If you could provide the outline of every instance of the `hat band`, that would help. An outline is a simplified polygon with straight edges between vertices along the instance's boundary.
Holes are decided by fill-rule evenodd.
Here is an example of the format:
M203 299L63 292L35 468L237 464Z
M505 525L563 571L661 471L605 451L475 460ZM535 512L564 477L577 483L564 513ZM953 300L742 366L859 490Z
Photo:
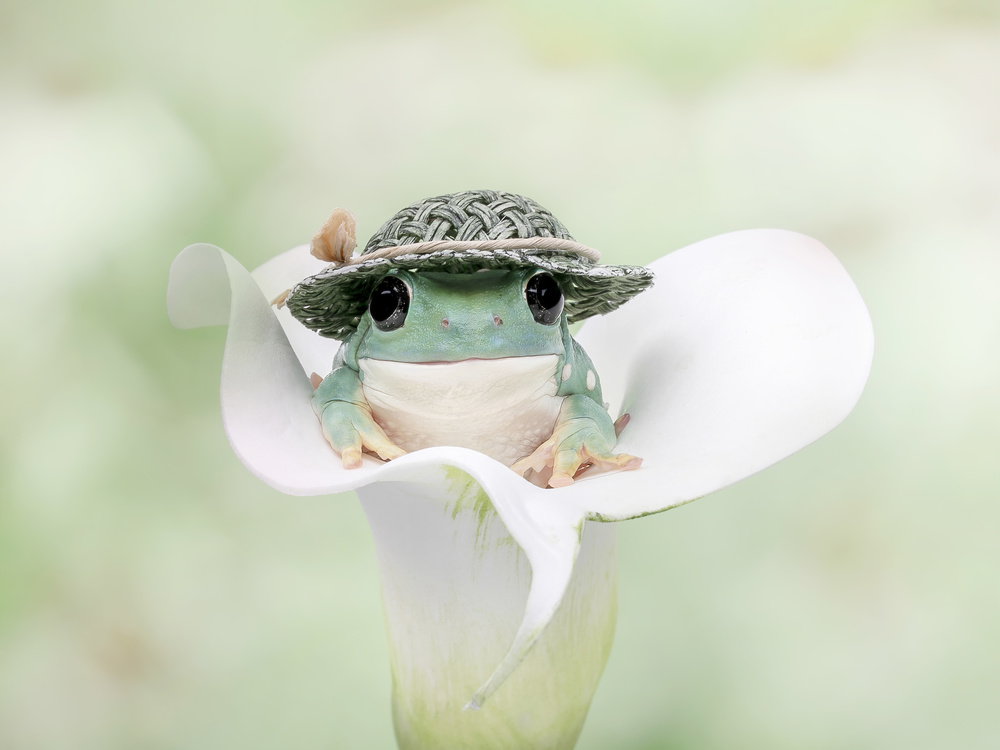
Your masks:
M596 263L600 261L600 254L597 250L571 240L552 237L534 237L530 238L511 238L491 240L466 241L452 240L439 240L387 247L360 255L353 256L343 263L333 263L337 266L352 266L374 259L393 258L403 255L426 254L444 251L465 250L476 250L489 251L510 249L559 251L573 253Z

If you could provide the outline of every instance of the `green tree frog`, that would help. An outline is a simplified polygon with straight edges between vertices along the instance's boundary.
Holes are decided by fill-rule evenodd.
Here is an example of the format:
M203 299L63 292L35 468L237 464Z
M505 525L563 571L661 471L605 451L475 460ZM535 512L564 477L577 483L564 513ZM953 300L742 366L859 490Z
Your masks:
M646 269L597 265L590 249L577 244L549 213L525 197L494 191L470 191L418 202L387 222L360 256L353 257L354 217L337 210L313 242L313 254L333 262L331 268L291 289L285 300L295 316L307 326L343 341L330 373L316 387L311 401L325 435L347 470L360 467L364 450L387 461L425 447L447 445L477 449L542 484L558 487L570 484L582 466L635 470L641 458L615 453L616 427L603 401L599 376L585 350L570 336L569 320L614 308L652 283Z

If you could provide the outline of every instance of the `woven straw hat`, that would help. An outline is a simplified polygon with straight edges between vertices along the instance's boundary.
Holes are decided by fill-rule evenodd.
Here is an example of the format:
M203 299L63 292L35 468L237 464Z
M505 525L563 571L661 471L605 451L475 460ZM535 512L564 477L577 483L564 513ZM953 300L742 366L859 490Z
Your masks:
M360 255L352 256L355 242L354 217L342 209L335 210L322 230L312 240L312 255L331 262L329 267L293 287L280 300L302 324L330 338L344 339L356 329L375 286L391 268L471 274L481 269L515 269L533 266L549 272L562 286L569 323L612 311L653 284L653 273L645 267L600 265L598 251L575 242L564 226L550 212L526 197L500 191L476 190L429 198L410 205L393 216L371 238Z

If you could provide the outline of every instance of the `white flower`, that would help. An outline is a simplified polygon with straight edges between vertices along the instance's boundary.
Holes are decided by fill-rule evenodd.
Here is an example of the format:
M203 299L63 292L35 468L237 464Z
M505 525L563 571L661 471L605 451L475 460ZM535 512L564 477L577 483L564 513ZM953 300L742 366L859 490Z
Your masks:
M679 250L655 262L656 286L613 313L587 322L577 337L599 371L612 416L632 414L616 449L645 459L640 470L609 475L585 475L567 489L539 489L484 454L448 446L418 451L385 464L369 458L359 470L346 471L326 441L309 402L311 372L327 373L338 343L313 334L267 301L323 266L302 246L275 258L250 274L233 257L210 245L193 245L181 253L172 267L168 303L172 321L180 328L229 323L222 373L222 416L233 450L254 474L283 493L309 495L358 490L376 537L393 663L395 725L403 747L468 746L572 747L607 657L614 624L614 527L587 521L618 521L661 511L709 494L765 468L819 438L845 418L861 395L871 364L873 337L867 310L845 270L825 247L808 237L778 230L752 230L720 236ZM479 707L506 682L480 712L461 712L460 706Z

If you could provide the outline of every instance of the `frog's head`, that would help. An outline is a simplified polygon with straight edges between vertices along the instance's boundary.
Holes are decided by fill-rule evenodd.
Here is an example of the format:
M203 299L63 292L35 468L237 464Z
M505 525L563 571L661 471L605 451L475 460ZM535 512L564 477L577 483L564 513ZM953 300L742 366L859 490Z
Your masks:
M652 284L652 272L642 267L601 265L598 251L575 242L564 226L550 212L526 197L498 191L476 190L425 199L398 212L376 232L360 255L353 256L355 230L352 216L338 208L313 240L312 253L332 265L299 283L283 297L293 315L308 328L367 349L358 355L406 361L454 361L471 357L486 358L562 352L566 324L615 309ZM560 309L554 321L540 321L534 308L550 303Z
M379 281L371 295L368 308L358 327L356 357L411 362L451 362L468 359L487 359L562 353L567 332L563 292L554 277L542 269L530 267L516 270L484 270L469 274L393 270Z

